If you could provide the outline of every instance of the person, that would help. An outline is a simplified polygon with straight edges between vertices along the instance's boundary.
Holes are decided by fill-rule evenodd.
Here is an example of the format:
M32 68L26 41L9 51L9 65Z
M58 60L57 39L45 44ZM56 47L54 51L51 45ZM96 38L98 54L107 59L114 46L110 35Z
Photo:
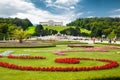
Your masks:
M95 38L93 38L93 43L95 43Z

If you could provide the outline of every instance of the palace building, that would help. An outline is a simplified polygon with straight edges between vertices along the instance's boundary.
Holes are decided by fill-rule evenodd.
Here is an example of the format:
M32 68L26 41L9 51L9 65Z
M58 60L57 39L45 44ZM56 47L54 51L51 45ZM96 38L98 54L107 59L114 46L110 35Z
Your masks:
M52 20L47 21L49 22L38 22L42 25L47 26L63 26L63 22L56 22Z

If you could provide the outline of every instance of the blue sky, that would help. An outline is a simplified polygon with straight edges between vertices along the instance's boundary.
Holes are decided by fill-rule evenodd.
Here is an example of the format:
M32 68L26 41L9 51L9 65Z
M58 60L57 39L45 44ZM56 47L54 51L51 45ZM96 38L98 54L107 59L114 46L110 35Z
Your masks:
M82 18L99 17L120 17L120 0L0 0L0 17L11 17L28 18L33 24L37 24L42 21L54 20L55 21L61 21L65 24L70 22L76 19L77 18Z

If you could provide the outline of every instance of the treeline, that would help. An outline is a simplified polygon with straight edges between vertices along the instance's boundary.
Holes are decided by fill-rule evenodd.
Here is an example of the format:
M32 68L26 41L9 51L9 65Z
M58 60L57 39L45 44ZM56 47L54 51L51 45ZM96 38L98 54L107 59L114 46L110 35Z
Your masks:
M35 29L35 33L34 36L40 36L53 35L58 33L58 31L56 30L51 29L47 28L43 28L45 27L41 25L37 25ZM78 36L82 36L80 35L85 36L90 36L88 35L90 34L86 33L81 32L83 33L80 32L80 28L76 27L76 28L69 27L67 28L66 28L60 31L59 33L66 35Z
M79 28L84 28L91 31L90 37L101 37L102 35L106 35L104 36L107 37L111 38L117 36L115 37L120 38L120 18L112 18L108 17L104 18L100 18L94 17L96 18L83 18L75 19L77 20L70 22L72 23L67 24L67 26L75 26Z
M37 25L35 29L35 33L32 35L37 36L44 36L48 35L57 34L58 32L58 31L51 29L47 29L49 28L44 29L42 25L38 24L40 25Z
M20 29L26 30L28 27L34 25L27 19L13 18L0 18L0 40L5 39L7 39L11 37L14 32L15 29L22 28Z
M33 26L33 24L27 19L13 18L0 18L0 25L5 24L12 25L20 27L25 30L26 29L30 26Z

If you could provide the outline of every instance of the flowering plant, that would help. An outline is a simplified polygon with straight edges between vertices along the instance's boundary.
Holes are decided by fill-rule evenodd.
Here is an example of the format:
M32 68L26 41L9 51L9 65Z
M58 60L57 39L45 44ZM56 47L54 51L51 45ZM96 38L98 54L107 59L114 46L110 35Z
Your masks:
M104 59L100 59L86 58L61 58L61 61L59 57L59 59L56 59L55 62L59 62L72 63L79 63L78 60L94 60L104 62L106 62L106 64L99 66L92 66L86 67L88 66L80 67L40 67L26 66L20 66L15 64L11 64L6 62L0 62L0 66L3 67L13 69L19 70L34 71L65 71L63 72L70 71L84 71L97 70L101 70L108 69L112 68L117 67L120 65L115 61Z

